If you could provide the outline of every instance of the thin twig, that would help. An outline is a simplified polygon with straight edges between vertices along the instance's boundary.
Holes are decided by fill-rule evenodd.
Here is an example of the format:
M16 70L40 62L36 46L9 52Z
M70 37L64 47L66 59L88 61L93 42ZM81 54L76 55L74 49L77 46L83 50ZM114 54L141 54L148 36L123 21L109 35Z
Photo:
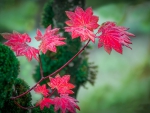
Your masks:
M56 74L69 64L74 58L75 60L75 56L76 57L81 53L83 52L86 47L87 47L90 41L89 39L87 43L85 44L87 45L84 45L82 49L71 58L70 60L57 70L51 74L45 77L42 77L35 85L25 92L15 97L11 97L11 99L16 99L23 96L28 93L38 85L36 84L38 84L42 81Z
M37 106L28 107L24 107L22 106L14 100L14 103L19 107L26 110L32 109L39 106L39 104L35 105Z
M45 77L43 75L43 71L41 59L40 54L39 56L39 60L40 70L41 78Z
M39 84L43 79L42 77L35 85L25 92L17 96L9 98L12 99L16 99L21 97L28 93L38 85L36 84Z

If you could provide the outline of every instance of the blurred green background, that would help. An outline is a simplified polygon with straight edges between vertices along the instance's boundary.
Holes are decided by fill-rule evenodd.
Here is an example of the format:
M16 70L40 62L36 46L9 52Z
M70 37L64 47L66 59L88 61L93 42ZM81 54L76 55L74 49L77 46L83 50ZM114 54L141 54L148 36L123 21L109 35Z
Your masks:
M86 0L86 7L92 7L95 15L99 16L99 25L106 21L115 21L119 25L127 27L131 29L129 31L136 35L136 37L131 39L133 43L131 46L132 50L127 48L123 48L123 55L118 54L114 51L109 55L105 52L103 48L99 49L97 47L98 39L95 44L91 43L92 48L89 55L90 61L93 61L98 67L98 74L94 86L93 86L88 83L83 87L80 88L77 98L79 101L79 105L82 110L77 112L82 113L150 113L150 0L113 0ZM30 45L33 46L38 47L38 43L34 40L36 28L39 28L44 31L41 21L44 4L48 1L46 0L8 0L0 0L0 33L5 32L11 32L14 30L22 33L27 32L33 39ZM29 63L25 57L18 57L21 66L20 71L19 77L24 79L32 87L35 83L31 75L35 72L35 67L37 63L34 59ZM33 99L33 103L37 101L41 97L33 92L32 91ZM3 42L2 38L0 37L1 42Z

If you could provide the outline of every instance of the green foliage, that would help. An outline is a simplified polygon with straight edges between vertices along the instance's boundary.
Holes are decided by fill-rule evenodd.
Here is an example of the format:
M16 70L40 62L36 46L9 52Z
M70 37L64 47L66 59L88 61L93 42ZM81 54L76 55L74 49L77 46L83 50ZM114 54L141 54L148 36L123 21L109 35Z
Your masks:
M30 111L22 109L15 104L14 101L8 98L6 99L8 100L6 100L4 105L2 109L2 112L5 113L11 113L9 112L16 113L27 113ZM21 94L27 90L29 89L29 87L25 81L19 78L18 77L15 81L14 86L14 90L15 90L14 94L16 93L17 95ZM31 99L32 101L31 96L31 94L29 93L27 94L22 97L15 100L16 102L20 104L20 105L24 107L28 107L31 106Z
M19 71L19 63L15 55L14 54L7 46L0 44L0 90L1 88L0 93L0 101L1 99L0 105L0 109L2 108L5 100L11 96L11 93L10 93L12 89L13 84L18 75Z
M80 39L76 39L72 40L70 34L64 32L63 27L65 26L65 22L67 19L65 12L66 11L70 9L72 9L78 6L84 7L84 1L82 0L65 1L59 0L55 0L52 2L48 2L48 3L45 8L44 12L43 21L43 25L46 27L53 22L50 20L54 20L55 22L55 27L62 28L61 30L60 28L62 35L63 33L63 37L67 38L66 41L67 44L66 45L62 47L58 47L57 52L58 53L47 52L46 55L41 54L41 58L44 74L44 76L46 76L52 73L58 69L62 66L79 51L82 46ZM87 81L91 81L89 82L93 83L95 78L96 72L96 66L91 65L88 61L87 54L87 53L85 50L82 54L77 57L67 66L62 70L59 73L60 75L69 74L71 75L71 82L76 85L76 88L74 90L75 94L73 95L76 96L79 86L84 84ZM40 77L40 70L39 66L38 66L34 75L34 78L36 82L39 81ZM54 16L55 17L50 19L48 15L50 15L50 18ZM51 15L51 14L55 14L52 16ZM50 12L47 11L51 10L50 11ZM63 3L63 8L62 6ZM45 83L48 81L44 82Z
M39 107L33 109L32 112L33 113L55 113L54 110L53 106L50 106L50 108L46 108L46 107L42 110L41 111Z
M94 84L95 78L96 78L97 70L96 71L97 67L98 66L96 66L92 63L88 63L88 59L85 58L85 60L84 58L78 67L75 74L76 78L76 84L82 84L86 82L87 81L88 81L92 84Z
M21 94L28 90L29 88L28 84L23 80L19 78L17 78L14 85L15 87L15 89L17 93L17 95ZM31 94L29 93L24 96L16 100L20 105L28 107L29 106L31 106Z
M44 10L43 16L42 19L42 24L43 24L45 28L49 25L51 24L53 27L53 21L54 13L52 7L52 3L51 5L52 1L53 0L49 0L47 4L45 5Z

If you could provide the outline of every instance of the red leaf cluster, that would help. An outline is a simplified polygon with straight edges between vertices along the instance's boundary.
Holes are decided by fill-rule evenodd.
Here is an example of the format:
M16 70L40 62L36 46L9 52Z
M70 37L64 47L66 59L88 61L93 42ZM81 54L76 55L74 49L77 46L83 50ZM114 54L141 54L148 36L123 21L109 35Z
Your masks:
M69 89L72 89L76 86L72 85L74 84L68 83L70 79L70 75L64 75L61 79L60 75L56 75L58 76L55 76L55 78L51 78L50 76L50 82L48 84L52 89L56 88L58 91L58 93L63 94L73 94L73 91Z
M104 46L105 51L110 54L112 50L112 48L119 53L122 54L122 46L127 46L125 47L132 48L128 45L133 43L130 40L129 36L133 36L135 35L126 31L129 29L121 26L117 26L114 22L104 22L106 23L102 24L103 25L99 28L98 33L102 33L100 34L102 35L98 36L99 40L98 47L99 48L103 46Z
M33 60L32 59L33 56L37 61L38 59L39 50L33 47L30 47L27 43L31 42L31 39L27 33L21 34L17 32L13 32L12 34L10 33L2 33L1 35L7 40L4 44L11 47L11 49L15 52L17 56L26 56L29 61Z
M70 32L72 33L72 37L73 39L76 38L80 37L82 42L83 42L90 39L93 42L95 42L95 38L96 36L93 32L94 29L98 28L99 25L97 24L98 20L98 17L93 15L93 12L91 7L88 8L84 11L81 7L77 7L75 10L75 12L67 11L66 12L67 15L70 20L66 21L66 24L70 27L65 27L65 31Z
M48 84L51 88L52 89L56 88L57 90L60 95L60 97L56 97L52 98L49 97L53 94L50 94L48 88L47 90L46 85L39 86L41 85L38 84L34 89L35 92L40 93L44 96L44 98L38 102L37 101L37 105L39 105L41 110L45 107L49 108L51 106L49 105L54 105L54 108L56 112L59 108L60 109L62 113L65 113L67 110L71 112L72 113L76 113L75 107L76 108L79 110L80 110L79 106L75 103L79 102L75 99L69 96L68 94L72 94L73 92L73 91L69 89L73 89L75 86L73 84L69 83L70 77L70 75L65 75L62 77L59 76L61 75L57 75L56 77L55 75L55 78L50 77L50 82L48 82Z
M71 112L72 113L76 113L75 107L76 108L79 110L80 110L79 106L75 103L78 102L77 100L65 94L66 95L62 95L59 97L54 98L54 104L55 102L54 106L54 110L57 111L60 107L61 113L65 113L66 111L67 110Z
M56 52L57 51L56 46L61 46L67 44L64 42L62 42L66 39L62 37L58 34L57 34L59 30L59 28L51 29L51 25L47 27L44 34L42 35L41 31L39 30L37 30L37 36L34 38L38 41L41 41L41 43L39 47L39 51L40 49L44 54L48 51L47 50L53 51L51 52Z
M41 86L38 84L34 89L34 90L36 93L40 93L45 96L45 97L49 95L49 91L46 87L46 84L45 84Z
M35 105L40 105L40 109L43 110L44 108L45 107L50 108L50 105L54 104L53 101L53 99L47 98L44 97L43 99L36 103L38 104Z

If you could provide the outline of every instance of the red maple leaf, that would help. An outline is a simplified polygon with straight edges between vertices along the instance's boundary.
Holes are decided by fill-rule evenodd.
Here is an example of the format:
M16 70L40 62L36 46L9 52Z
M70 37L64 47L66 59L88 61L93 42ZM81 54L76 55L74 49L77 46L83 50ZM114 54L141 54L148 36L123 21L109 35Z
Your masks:
M59 97L55 97L53 101L54 103L54 110L57 111L60 107L61 113L65 113L66 111L67 110L71 112L72 113L76 113L75 107L76 108L79 110L80 110L79 106L75 103L79 102L75 99L67 95L62 95Z
M9 33L1 33L2 36L7 40L9 41L5 42L6 43L11 43L12 44L18 42L22 43L31 42L31 38L30 37L27 33L21 34L15 31L13 31L13 34ZM10 42L10 40L11 40L11 41Z
M103 25L99 28L98 33L102 33L100 34L102 35L98 36L99 40L98 47L99 48L103 46L104 46L105 51L110 54L112 50L112 48L119 53L122 54L122 46L125 46L131 49L132 48L128 45L133 43L130 40L129 36L133 36L135 35L126 31L129 29L121 26L117 26L114 22L104 22L106 23L102 24Z
M49 95L49 91L50 90L46 89L46 84L45 84L41 86L38 84L34 89L34 90L36 93L40 93L45 96L48 96Z
M50 105L54 104L53 100L49 98L43 98L43 99L36 103L36 105L40 105L40 109L43 110L44 108L45 107L50 108Z
M61 46L67 44L64 42L62 42L66 39L62 37L58 34L57 34L59 30L59 28L51 29L51 25L47 27L45 32L43 36L40 30L37 30L37 36L34 38L38 41L42 41L39 47L39 51L40 49L44 54L48 51L47 50L53 51L51 52L56 52L57 51L56 46Z
M13 34L9 33L2 33L1 35L6 39L8 40L4 43L4 44L11 47L11 49L15 52L17 56L26 56L29 61L33 60L32 59L33 56L37 61L38 59L39 50L35 49L37 48L31 47L28 45L27 46L27 41L28 43L31 42L31 39L27 33L21 34L17 32L14 31Z
M99 25L97 24L98 20L98 17L93 15L93 12L91 7L88 8L84 11L81 7L77 7L75 10L75 12L67 11L66 12L67 15L70 20L66 21L66 24L70 27L65 27L65 31L70 32L72 33L72 37L73 39L78 37L80 36L82 42L90 39L91 41L95 42L95 37L96 37L94 33L93 32L94 29L98 28Z
M68 83L70 79L70 75L64 75L61 79L60 75L56 75L58 76L55 76L55 78L50 77L50 82L48 84L53 90L55 87L58 91L58 93L63 94L72 94L75 93L71 90L69 89L72 89L76 86L72 85L74 84Z

